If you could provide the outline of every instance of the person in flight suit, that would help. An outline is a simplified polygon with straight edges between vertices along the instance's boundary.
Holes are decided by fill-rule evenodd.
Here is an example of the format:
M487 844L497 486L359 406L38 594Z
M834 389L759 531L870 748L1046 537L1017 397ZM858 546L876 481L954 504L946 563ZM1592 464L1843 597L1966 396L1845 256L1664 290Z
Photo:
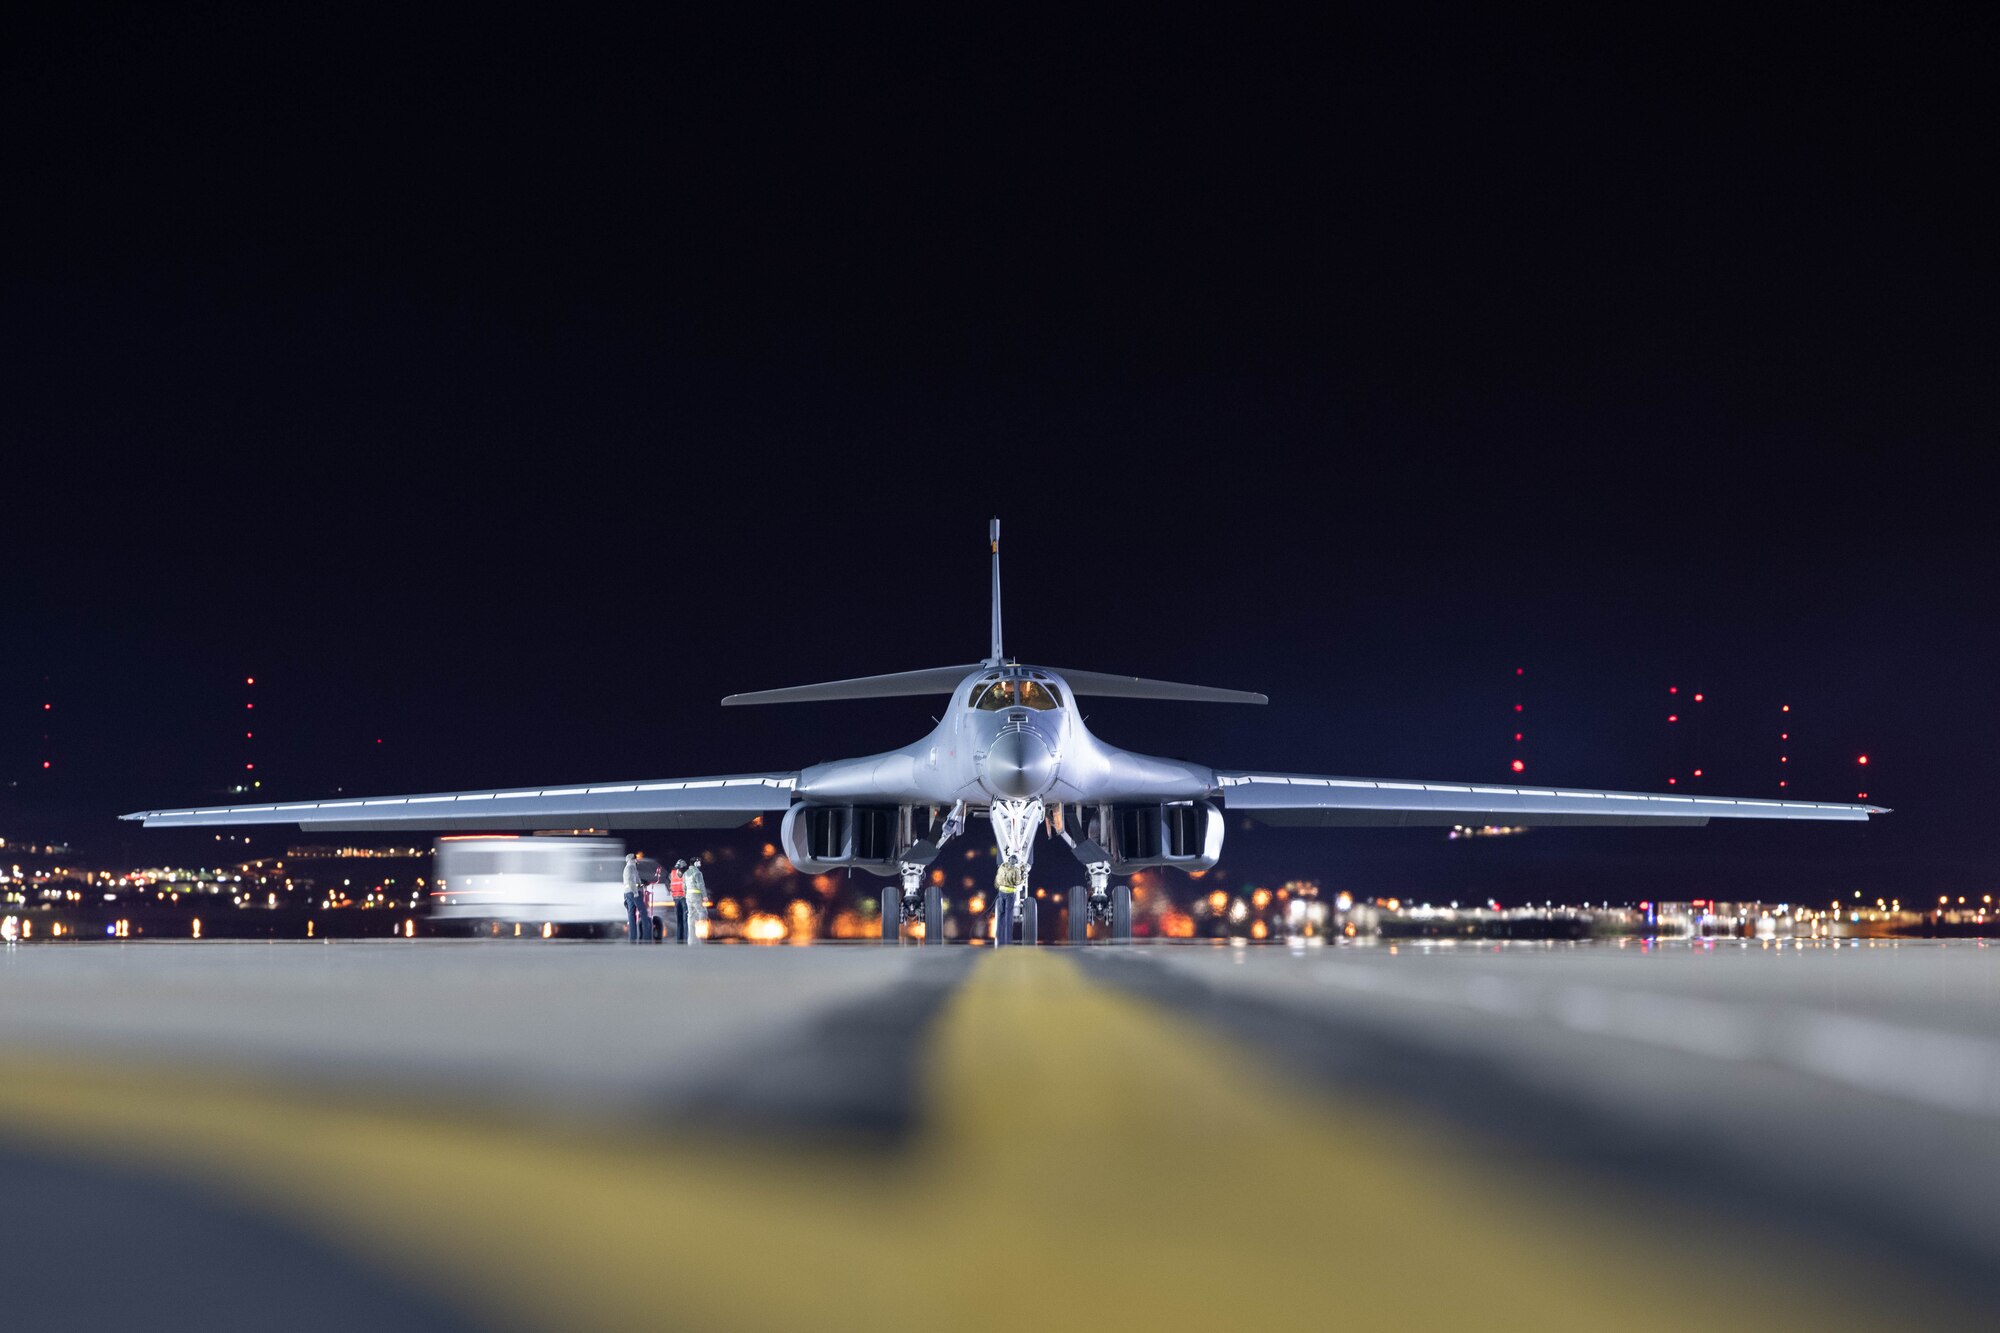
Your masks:
M640 873L637 856L634 852L625 855L622 875L624 891L623 897L628 933L628 942L639 943L640 901Z
M694 944L701 942L701 927L706 918L706 903L705 882L699 857L692 859L683 875L683 885L686 899L687 943Z

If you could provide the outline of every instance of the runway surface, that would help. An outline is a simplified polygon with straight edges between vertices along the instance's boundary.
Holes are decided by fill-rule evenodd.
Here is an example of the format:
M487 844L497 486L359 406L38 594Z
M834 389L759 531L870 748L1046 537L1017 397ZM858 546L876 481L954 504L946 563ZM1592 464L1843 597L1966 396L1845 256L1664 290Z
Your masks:
M635 947L613 942L42 945L0 956L0 1224L39 1257L11 1270L0 1303L11 1327L546 1329L1441 1327L1599 1328L1988 1327L2000 1285L2000 954L1980 944L1134 947L1073 949Z

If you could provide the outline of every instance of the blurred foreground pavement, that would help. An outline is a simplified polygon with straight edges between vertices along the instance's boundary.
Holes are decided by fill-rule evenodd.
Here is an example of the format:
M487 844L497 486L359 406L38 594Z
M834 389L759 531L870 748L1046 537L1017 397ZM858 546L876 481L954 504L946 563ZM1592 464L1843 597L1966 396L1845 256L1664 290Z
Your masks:
M12 1243L0 1319L8 1329L692 1329L1517 1327L1534 1329L1983 1327L2000 1294L2000 953L1980 945L1559 947L931 949L858 946L770 949L431 941L333 944L102 944L21 948L0 956L0 1220Z

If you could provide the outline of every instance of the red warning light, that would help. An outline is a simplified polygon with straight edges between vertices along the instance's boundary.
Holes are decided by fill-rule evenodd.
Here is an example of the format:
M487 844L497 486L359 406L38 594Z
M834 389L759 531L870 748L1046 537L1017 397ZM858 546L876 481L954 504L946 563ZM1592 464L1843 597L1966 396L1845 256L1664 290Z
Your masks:
M1516 672L1517 677L1524 675L1524 668L1517 667Z
M1514 740L1517 742L1521 742L1524 738L1524 733L1518 732L1514 734Z
M1671 714L1667 720L1671 723L1677 723L1679 719L1677 714Z
M1778 785L1782 788L1788 787L1788 782L1785 780L1780 780Z
M43 706L45 711L52 711L52 703L45 703Z
M1525 771L1525 762L1519 759L1516 759L1512 761L1510 766L1513 772L1519 773Z
M248 709L254 709L254 703L250 702L246 702L245 706L247 710Z
M253 739L254 733L246 731L245 735L246 739Z
M1869 757L1864 754L1857 758L1857 763L1861 765L1866 765L1869 761Z
M1788 763L1788 756L1780 755L1780 763Z
M51 765L49 761L43 761L41 765L43 769L49 769Z
M1514 712L1520 713L1524 711L1524 706L1518 702L1514 707Z
M1677 785L1677 778L1671 777L1667 780L1669 785Z
M1678 686L1670 686L1669 691L1670 695L1678 694Z
M1693 697L1695 702L1703 702L1705 697L1704 694L1697 692Z
M246 763L244 767L247 770L254 770L254 763Z
M1858 793L1857 799L1865 800L1868 799L1868 793L1864 791Z
M1703 770L1698 768L1693 771L1692 776L1697 777L1697 778L1703 776Z
M1790 709L1789 703L1781 706L1781 712L1789 713Z
M254 677L246 677L246 686L254 686L256 682Z
M1781 740L1789 740L1789 732L1785 732L1781 734Z

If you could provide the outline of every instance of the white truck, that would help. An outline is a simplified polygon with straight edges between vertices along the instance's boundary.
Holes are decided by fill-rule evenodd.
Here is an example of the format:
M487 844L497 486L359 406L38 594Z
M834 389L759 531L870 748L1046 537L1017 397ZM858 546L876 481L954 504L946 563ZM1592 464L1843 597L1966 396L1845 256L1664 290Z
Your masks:
M622 874L625 845L618 839L574 836L465 835L440 837L435 843L435 882L431 896L435 919L543 926L593 926L619 931L624 925ZM662 884L656 891L652 916L669 933L674 917ZM657 863L641 859L641 878L650 880Z

